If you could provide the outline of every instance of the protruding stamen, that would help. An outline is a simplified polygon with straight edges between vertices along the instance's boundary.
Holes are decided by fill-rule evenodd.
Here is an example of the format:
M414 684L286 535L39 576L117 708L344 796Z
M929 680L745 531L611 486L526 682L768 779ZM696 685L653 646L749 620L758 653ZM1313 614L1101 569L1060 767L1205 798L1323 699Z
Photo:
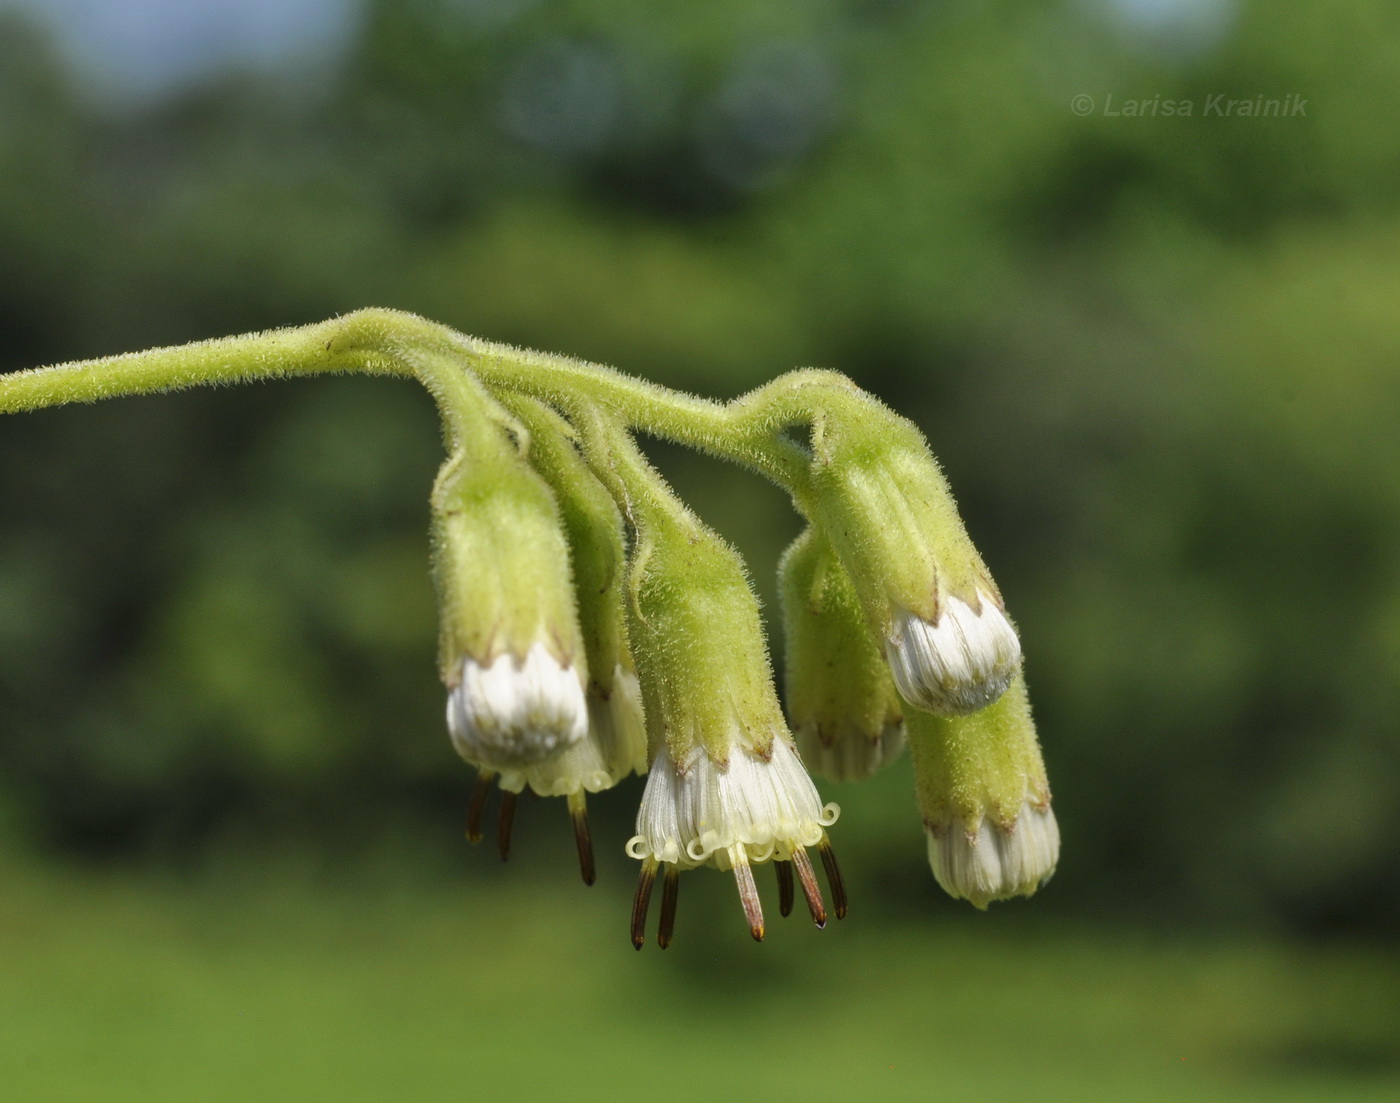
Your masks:
M583 791L568 794L568 807L574 830L581 875L585 884L592 885L595 879L596 871L586 804L586 797Z
M499 813L498 834L498 850L501 858L504 862L509 858L516 806L518 794L507 790L503 790Z
M642 864L633 902L630 931L632 943L635 949L641 950L645 942L645 928L651 892L658 866L654 860L648 858Z
M741 845L734 848L739 852L733 867L740 897L751 935L755 941L762 941L764 936L764 920L757 888L745 853Z
M658 946L664 950L672 943L679 883L679 871L676 865L667 863L664 878L660 922L658 933Z
M794 901L794 889L791 865L788 861L775 860L773 864L777 878L779 890L779 903L780 915L785 918L791 914Z
M467 818L466 839L473 844L480 842L482 835L482 821L486 803L495 775L492 771L480 770L477 775L470 800Z
M843 919L847 913L847 895L840 869L828 836L823 832L819 845L819 849L833 901L833 910L837 919Z
M804 848L799 846L793 850L793 864L796 868L813 921L819 929L824 928L827 918L825 907L821 892L816 880L815 874L811 861Z

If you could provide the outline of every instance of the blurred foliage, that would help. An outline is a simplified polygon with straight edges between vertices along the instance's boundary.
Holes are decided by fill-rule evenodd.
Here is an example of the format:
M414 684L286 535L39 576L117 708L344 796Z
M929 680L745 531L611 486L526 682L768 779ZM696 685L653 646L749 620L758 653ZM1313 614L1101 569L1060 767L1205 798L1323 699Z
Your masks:
M716 1098L863 1098L876 1083L882 1099L1023 1098L1029 1083L1043 1103L1390 1103L1400 1085L1396 954L1351 946L1163 934L1149 939L1043 921L1029 909L958 913L939 922L870 923L868 913L822 932L791 919L761 947L738 924L707 923L687 884L672 951L634 953L609 894L573 892L566 911L544 881L502 876L488 887L424 875L391 849L330 877L302 855L281 854L254 870L217 861L195 878L80 875L1 862L0 928L7 952L0 1001L0 1075L13 1098L42 1103L94 1098L120 1103L337 1101L375 1103L410 1092L421 1103L458 1100L464 1092L503 1103L551 1098L617 1103L656 1099L705 1103ZM638 1054L660 1021L672 1024L683 1042ZM571 877L565 853L553 873Z
M727 398L803 363L837 367L923 425L1021 625L1065 843L1063 869L1036 909L1395 935L1400 898L1400 728L1400 151L1391 122L1400 112L1400 10L1379 0L1280 7L1253 0L1213 48L1173 51L1126 31L1089 3L722 2L666 8L620 0L549 4L377 0L351 53L333 71L225 74L156 102L124 106L92 95L35 29L0 11L0 369L299 322L370 304L412 309L481 336L603 361L669 384ZM366 840L395 818L452 824L468 783L442 732L424 528L438 432L428 399L390 381L321 380L10 417L0 431L0 803L32 843L88 855L198 856L215 838ZM934 900L905 767L857 792L833 787L847 810L837 839L859 889L924 909ZM654 454L702 514L744 549L767 602L777 553L798 527L778 493L748 477L660 446ZM1193 118L1076 117L1073 95L1193 99ZM1304 96L1305 117L1200 118L1206 96ZM623 840L635 791L597 804L604 847Z

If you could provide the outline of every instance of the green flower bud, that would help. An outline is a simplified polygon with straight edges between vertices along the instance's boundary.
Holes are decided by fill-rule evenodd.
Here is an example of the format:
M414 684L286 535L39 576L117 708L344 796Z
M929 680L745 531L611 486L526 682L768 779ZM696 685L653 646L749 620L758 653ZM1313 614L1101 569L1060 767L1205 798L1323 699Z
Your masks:
M450 734L461 757L489 770L518 769L541 762L583 740L589 726L585 692L587 665L575 606L567 546L552 493L502 432L499 450L466 462L460 454L447 461L440 474L432 498L434 576L440 604L440 672L450 692L447 711Z
M860 413L815 435L811 485L819 522L853 580L872 631L881 641L900 695L917 708L944 715L966 714L984 707L1006 690L1020 659L1020 642L1003 608L999 592L965 530L945 480L916 427L870 400L854 408Z
M786 640L786 697L789 716L802 758L814 772L837 781L866 779L895 759L905 746L901 704L884 657L871 635L860 600L847 573L820 532L810 527L795 540L781 559L779 574Z
M991 901L1030 894L1050 879L1058 862L1060 837L1023 679L1018 672L1007 691L992 706L966 717L939 717L924 713L907 713L906 722L915 771L917 796L927 832L929 860L938 883L954 898L965 898L981 910Z

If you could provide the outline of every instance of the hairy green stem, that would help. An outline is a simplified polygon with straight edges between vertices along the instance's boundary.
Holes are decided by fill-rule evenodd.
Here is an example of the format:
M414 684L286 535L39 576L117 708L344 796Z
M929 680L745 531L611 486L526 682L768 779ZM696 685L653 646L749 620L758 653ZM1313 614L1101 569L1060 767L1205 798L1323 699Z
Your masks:
M809 455L783 433L791 425L811 420L810 411L796 413L773 402L749 402L750 395L726 404L674 391L601 365L460 337L459 346L472 370L489 385L528 394L572 412L580 401L604 404L628 426L753 468L796 494L804 487Z
M447 344L439 338L428 343L423 338L440 329L411 315L377 311L358 311L336 319L300 327L247 334L27 370L0 376L0 413L13 413L116 397L183 390L191 387L327 374L363 374L418 378L438 403L452 451L471 430L482 400L461 369L439 357L421 357L409 364L406 351L416 348L437 348Z
M658 524L669 525L682 532L693 534L701 529L702 523L679 498L641 452L620 419L601 406L584 404L570 412L585 457L597 478L608 490L637 533L643 545Z
M816 440L829 420L859 417L881 407L837 372L795 371L726 404L673 391L601 365L481 341L407 312L369 308L309 326L242 335L0 375L0 414L120 396L177 390L195 386L319 374L354 373L417 378L432 394L442 414L450 447L456 448L476 430L484 397L471 374L491 388L530 394L574 416L583 405L601 404L625 425L754 468L787 489L805 514L810 452L786 435L789 429L810 426Z

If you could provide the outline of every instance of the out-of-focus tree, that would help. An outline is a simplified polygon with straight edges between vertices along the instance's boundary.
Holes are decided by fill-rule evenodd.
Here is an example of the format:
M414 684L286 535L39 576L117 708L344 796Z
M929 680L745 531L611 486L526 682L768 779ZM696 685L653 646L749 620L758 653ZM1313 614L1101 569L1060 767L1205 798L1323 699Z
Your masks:
M1240 3L1205 46L1159 50L1087 4L727 3L664 9L638 3L379 0L334 74L230 73L146 107L115 110L85 100L38 35L10 19L0 41L0 362L8 367L317 318L369 303L413 309L482 336L577 354L725 397L802 363L839 367L924 425L1019 619L1066 839L1064 868L1041 905L1381 928L1400 902L1393 772L1400 667L1397 241L1397 14L1379 0L1332 8ZM423 398L389 382L319 381L34 415L0 424L0 772L31 836L89 850L196 849L232 824L361 833L413 802L444 808L466 787L437 717L423 503L435 460L434 422ZM772 563L797 524L761 484L657 450L682 491L747 553L770 600ZM890 800L846 799L855 867L931 899L905 773L873 782ZM1207 116L1209 98L1304 98L1306 111L1284 119ZM1191 102L1190 117L1108 115L1107 98Z

